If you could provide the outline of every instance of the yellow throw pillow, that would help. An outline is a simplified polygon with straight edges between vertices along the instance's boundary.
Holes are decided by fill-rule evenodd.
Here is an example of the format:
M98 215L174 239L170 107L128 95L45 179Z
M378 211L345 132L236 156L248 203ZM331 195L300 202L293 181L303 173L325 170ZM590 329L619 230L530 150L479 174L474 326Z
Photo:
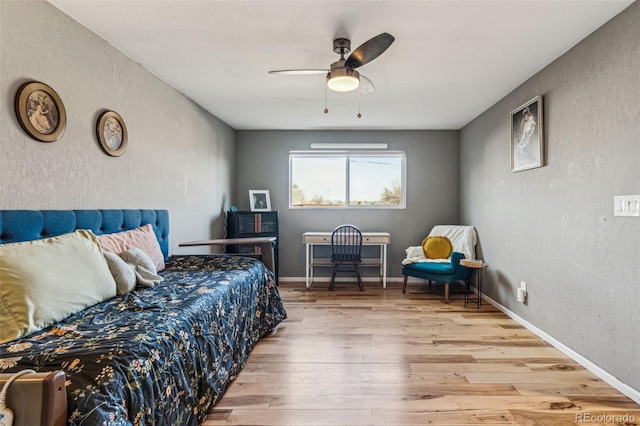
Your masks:
M453 250L453 246L451 242L447 237L443 236L433 236L423 239L422 246L425 257L429 259L442 259L449 258Z
M0 245L0 343L5 343L21 338L46 327L86 308L116 295L116 284L111 274L96 237L91 231L80 230L71 233L45 239Z

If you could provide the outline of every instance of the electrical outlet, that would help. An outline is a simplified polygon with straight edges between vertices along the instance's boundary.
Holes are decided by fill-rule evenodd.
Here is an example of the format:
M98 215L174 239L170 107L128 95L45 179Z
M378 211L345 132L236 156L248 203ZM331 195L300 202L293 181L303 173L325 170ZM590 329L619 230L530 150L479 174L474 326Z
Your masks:
M629 195L625 196L614 196L614 216L640 216L640 195Z
M517 301L521 303L525 303L526 301L527 293L526 286L526 282L522 281L521 280L520 286L517 290Z
M522 288L518 288L517 291L517 301L521 303L525 303L526 297L526 293Z

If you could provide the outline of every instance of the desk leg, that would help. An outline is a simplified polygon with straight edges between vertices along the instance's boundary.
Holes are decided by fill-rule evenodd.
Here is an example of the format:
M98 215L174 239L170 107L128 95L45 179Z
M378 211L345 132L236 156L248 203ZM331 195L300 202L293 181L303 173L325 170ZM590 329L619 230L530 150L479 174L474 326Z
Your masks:
M381 243L381 245L377 248L379 249L378 253L378 257L380 265L378 268L378 276L380 279L380 283L384 288L384 266L382 260L384 253L382 250L384 250Z
M382 244L383 258L383 267L382 265L383 271L383 289L386 289L387 266L387 246L385 243L383 246Z
M306 244L306 249L305 270L305 280L306 288L309 289L310 287L310 244Z
M314 279L314 266L313 266L315 255L315 246L312 244L310 244L310 262L309 266L310 276L310 282L309 284L310 288Z

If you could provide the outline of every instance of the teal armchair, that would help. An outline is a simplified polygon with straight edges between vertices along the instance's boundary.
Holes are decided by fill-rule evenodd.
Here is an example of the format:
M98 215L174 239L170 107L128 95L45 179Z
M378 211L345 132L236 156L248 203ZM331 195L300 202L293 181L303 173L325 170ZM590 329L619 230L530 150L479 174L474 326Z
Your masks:
M407 249L407 258L403 262L402 272L404 276L403 293L407 292L408 276L427 280L430 286L432 282L445 284L445 303L449 303L449 284L461 281L466 283L470 276L471 270L461 265L460 260L466 258L475 258L475 248L477 240L476 232L474 226L440 225L433 228L428 236L445 236L450 239L453 245L453 251L448 261L433 262L423 257L409 255L421 251L415 247Z

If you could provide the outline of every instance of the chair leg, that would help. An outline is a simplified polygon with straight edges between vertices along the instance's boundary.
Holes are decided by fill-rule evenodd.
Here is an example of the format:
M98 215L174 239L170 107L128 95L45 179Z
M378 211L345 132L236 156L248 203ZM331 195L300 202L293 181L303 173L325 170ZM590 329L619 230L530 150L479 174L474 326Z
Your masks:
M404 275L403 290L403 294L406 294L406 290L408 277L407 275Z
M445 304L448 304L449 302L449 283L445 283L445 301L444 299Z
M364 287L362 281L358 265L356 264L354 265L356 273L359 286L360 287L360 291L364 291Z
M329 288L329 289L327 290L332 291L335 283L335 280L338 268L338 264L334 264L331 278Z

